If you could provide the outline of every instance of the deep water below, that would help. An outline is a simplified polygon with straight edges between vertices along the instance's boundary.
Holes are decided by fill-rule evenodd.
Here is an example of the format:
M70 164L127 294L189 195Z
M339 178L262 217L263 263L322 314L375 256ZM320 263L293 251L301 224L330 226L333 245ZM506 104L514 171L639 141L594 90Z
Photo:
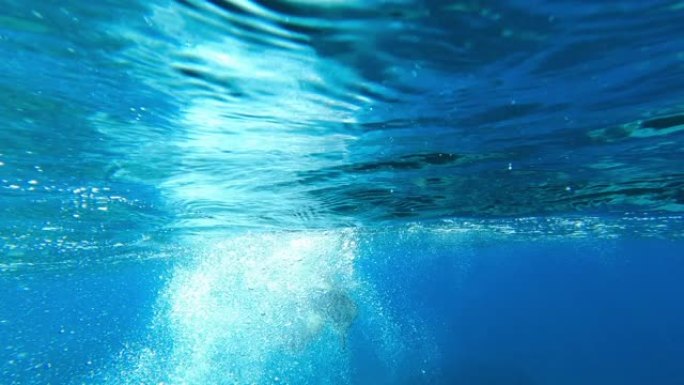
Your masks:
M684 305L680 298L684 288L680 278L684 270L684 261L681 257L682 242L619 240L574 240L499 243L468 250L465 257L457 251L440 250L428 264L412 264L405 254L421 254L423 249L405 251L399 247L381 251L391 254L394 267L386 266L395 276L383 284L393 295L400 311L416 315L433 334L434 340L439 347L442 372L433 383L446 384L676 384L684 382L681 360L684 355L684 332L679 326L684 320Z
M328 332L316 337L331 341L331 349L348 358L333 364L305 350L328 349L312 345L270 368L255 374L264 383L443 384L501 385L564 384L681 384L684 380L681 358L684 354L684 302L682 241L643 239L518 239L514 236L462 235L425 232L419 234L386 232L360 236L355 265L358 281L372 282L376 297L371 301L363 289L351 293L359 305L359 315L350 328L345 348L338 346L336 336ZM182 358L172 345L182 343L176 334L155 335L155 331L168 329L171 319L162 317L163 301L175 293L167 289L177 269L188 268L154 260L68 272L34 272L19 277L1 276L0 288L5 295L0 326L2 376L6 384L73 383L146 383L150 381L184 383L167 376ZM233 363L214 357L215 366L201 374L196 383L209 383L235 368ZM309 360L314 369L306 375L290 369L294 359ZM224 332L207 323L207 341L220 342ZM143 362L140 351L155 351L154 363ZM275 338L283 331L259 329L265 338ZM236 295L216 290L210 295L214 299ZM153 365L140 371L138 366Z
M0 276L0 292L4 293L0 310L0 339L2 346L0 353L0 376L3 384L63 384L78 383L78 379L93 378L109 365L126 346L143 338L152 317L157 294L163 282L160 278L164 270L157 261L142 263L127 263L97 268L86 268L63 271L37 271L15 276L7 275Z

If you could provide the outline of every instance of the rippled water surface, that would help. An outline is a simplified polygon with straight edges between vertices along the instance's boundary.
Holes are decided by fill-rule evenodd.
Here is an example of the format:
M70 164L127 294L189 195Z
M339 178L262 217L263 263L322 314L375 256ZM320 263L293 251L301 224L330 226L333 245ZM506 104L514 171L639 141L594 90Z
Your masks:
M209 384L604 384L682 384L684 375L677 367L682 358L684 310L674 299L684 288L674 277L684 271L680 256L684 245L684 5L677 1L618 1L270 0L32 1L0 0L0 279L0 383ZM608 330L619 318L632 320L619 332ZM503 327L518 322L522 337ZM496 309L507 322L487 324L497 316ZM636 346L627 344L628 335L638 335Z

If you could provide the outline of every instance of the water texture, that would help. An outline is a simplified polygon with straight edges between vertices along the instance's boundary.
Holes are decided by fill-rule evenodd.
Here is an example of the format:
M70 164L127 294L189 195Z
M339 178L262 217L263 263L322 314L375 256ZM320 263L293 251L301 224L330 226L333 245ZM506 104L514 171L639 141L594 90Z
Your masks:
M684 5L680 1L622 1L266 0L110 0L100 1L0 0L0 275L0 384L461 384L466 385L683 384L684 309L681 304L684 237Z

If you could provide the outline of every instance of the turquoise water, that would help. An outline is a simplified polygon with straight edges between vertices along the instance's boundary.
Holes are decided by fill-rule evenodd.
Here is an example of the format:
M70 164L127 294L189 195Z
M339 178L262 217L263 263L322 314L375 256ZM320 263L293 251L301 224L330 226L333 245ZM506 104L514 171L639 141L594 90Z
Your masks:
M25 1L3 0L0 16L0 225L0 384L677 384L683 383L684 259L684 26L684 6L676 1L614 1L592 4L580 1L283 0Z

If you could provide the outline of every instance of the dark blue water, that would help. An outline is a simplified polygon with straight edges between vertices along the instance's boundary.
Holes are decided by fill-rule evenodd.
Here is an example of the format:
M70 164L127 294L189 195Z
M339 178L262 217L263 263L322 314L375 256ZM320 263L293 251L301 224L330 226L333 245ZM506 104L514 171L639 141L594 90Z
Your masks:
M684 7L676 1L583 1L282 0L26 1L0 0L0 293L0 384L452 384L475 385L613 384L684 384L684 258Z
M388 247L396 278L386 280L385 290L393 297L395 310L416 317L404 334L416 340L412 349L414 355L403 374L410 383L519 384L589 384L618 383L622 384L675 383L683 382L681 365L683 333L678 326L684 316L684 309L677 297L681 290L679 277L684 267L678 249L682 245L645 241L596 241L589 243L559 240L532 244L508 240L507 244L480 244L464 248L452 245L427 253L410 253L416 259L429 255L419 266L402 261L407 253ZM430 344L438 345L439 357L425 363L421 362ZM411 329L416 324L432 333L430 341L423 341L424 335ZM422 239L414 242L425 247L427 242ZM429 374L421 374L423 366Z

